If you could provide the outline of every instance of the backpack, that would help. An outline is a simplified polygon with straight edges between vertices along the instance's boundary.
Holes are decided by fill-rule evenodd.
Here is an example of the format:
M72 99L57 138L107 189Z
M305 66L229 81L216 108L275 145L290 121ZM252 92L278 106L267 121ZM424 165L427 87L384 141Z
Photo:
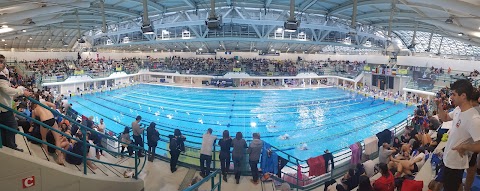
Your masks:
M177 138L176 137L172 137L170 140L170 142L169 147L170 151L175 151L175 150L179 151L180 150Z
M158 142L159 139L160 141L160 135L158 131L154 130L153 131L151 135L150 140L152 140L154 142Z

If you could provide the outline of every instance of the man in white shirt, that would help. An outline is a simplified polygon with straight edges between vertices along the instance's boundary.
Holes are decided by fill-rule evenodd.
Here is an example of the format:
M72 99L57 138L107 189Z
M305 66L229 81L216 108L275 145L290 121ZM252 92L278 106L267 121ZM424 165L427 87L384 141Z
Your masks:
M200 152L200 164L201 170L200 174L203 178L204 177L208 176L210 173L210 167L212 159L212 154L213 146L217 137L213 135L212 134L213 131L210 127L202 137L202 146Z
M475 175L477 172L477 166L478 151L475 151L471 156L471 158L469 164L469 168L467 169L467 173L465 182L464 191L470 191L474 181ZM474 99L471 100L472 107L476 109L479 113L480 115L480 109L478 101L479 99L479 93L477 90L474 95Z
M8 72L3 70L7 69L6 68L6 61L4 56L0 54L0 104L10 107L12 106L13 97L17 97L22 95L29 96L33 95L28 90L20 88L12 88L10 82L8 78ZM0 108L0 123L14 130L18 129L18 124L14 117L14 113L4 108ZM15 133L12 131L4 129L1 129L2 140L2 144L7 147L23 152L23 150L17 147L15 140Z
M457 191L460 187L462 181L464 169L469 168L469 162L470 158L460 155L464 153L453 151L454 148L462 144L468 144L480 141L480 116L476 109L473 108L470 101L474 96L474 89L471 83L467 80L459 80L451 85L452 92L450 98L457 107L455 110L447 114L444 110L439 109L439 117L444 121L448 121L452 120L453 125L449 132L449 137L445 147L443 159L445 165L444 178L444 191ZM443 100L437 100L438 108L443 108Z

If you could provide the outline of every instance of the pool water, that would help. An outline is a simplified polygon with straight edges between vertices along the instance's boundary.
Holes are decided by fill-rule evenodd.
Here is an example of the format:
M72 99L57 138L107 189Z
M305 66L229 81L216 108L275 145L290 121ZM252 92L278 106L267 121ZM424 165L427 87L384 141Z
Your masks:
M123 131L125 126L130 126L136 116L141 115L143 119L141 123L155 122L161 135L170 135L175 128L179 128L189 141L201 143L201 135L209 128L213 128L214 134L221 138L223 130L229 130L231 137L235 136L236 132L242 132L247 141L252 139L252 133L259 132L262 140L298 158L303 160L323 154L324 150L334 151L346 147L402 122L413 111L414 107L407 107L403 104L397 104L367 97L352 92L334 88L301 89L289 90L231 90L196 88L187 88L142 84L107 92L73 97L71 101L74 110L86 116L93 116L96 122L103 118L107 128L118 133ZM159 142L159 147L166 147L166 143ZM197 148L201 145L191 145ZM163 151L157 150L158 155ZM308 149L302 150L305 145Z

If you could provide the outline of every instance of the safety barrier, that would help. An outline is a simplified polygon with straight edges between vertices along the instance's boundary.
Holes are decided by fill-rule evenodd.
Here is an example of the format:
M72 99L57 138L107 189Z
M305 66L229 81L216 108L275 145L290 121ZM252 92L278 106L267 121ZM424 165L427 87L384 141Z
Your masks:
M82 136L82 139L79 139L50 126L21 112L19 112L7 106L0 104L0 108L1 107L15 114L23 117L34 122L42 127L64 136L68 139L74 140L83 144L83 154L79 155L37 138L33 136L23 132L19 131L15 128L8 127L0 124L0 128L14 133L19 134L29 139L46 145L62 152L82 159L83 165L83 173L87 175L87 161L95 162L110 166L123 168L131 170L134 170L134 178L138 180L138 175L143 169L146 161L146 157L144 157L143 166L140 167L141 159L136 153L134 157L131 157L122 153L112 153L116 156L125 156L129 158L133 158L135 162L135 166L128 166L102 161L95 159L91 159L87 157L87 147L91 147L102 150L106 149L90 143L86 140L86 136ZM57 111L52 109L45 105L32 98L28 98L31 102L37 104L42 107L52 112L52 114L60 116L68 120L72 123L78 126L83 135L87 135L87 131L98 136L99 133L94 130L79 123L67 116L63 115ZM119 140L111 136L102 134L103 137L120 143L124 143ZM144 149L133 145L128 145L137 153ZM2 146L0 143L0 149Z
M290 183L293 188L304 190L312 190L324 184L327 180L340 177L350 168L349 159L351 155L349 148L341 148L343 149L336 150L331 153L334 155L334 163L337 164L335 169L328 173L319 177L309 180L300 179L287 173L281 174L284 176L289 176L295 179L296 183L294 184ZM179 162L180 165L191 168L199 169L199 153L201 145L201 142L188 141L188 137L202 138L200 133L192 131L185 131L183 127L182 130L186 132L187 140L185 146L187 151L181 154L181 158ZM288 164L284 167L292 171L298 171L297 167L300 166L302 174L310 172L307 170L302 170L310 168L309 167L306 160L299 159L272 145L272 150L282 157L288 160ZM219 146L215 144L213 151L212 159L213 169L217 169L220 162L218 158L219 152ZM169 140L168 136L164 135L159 135L161 136L159 145L166 145L166 147L161 147L157 146L157 149L165 153L169 152L168 146ZM390 130L394 132L397 135L402 132L408 121L404 120L394 125ZM157 123L157 130L160 130L173 133L173 128L154 121ZM162 155L157 153L155 157L163 161L169 162L169 158L168 155ZM242 175L249 175L251 172L247 169L241 169ZM122 126L129 126L112 119L111 120ZM285 182L281 178L273 177L276 181ZM95 113L102 116L105 118L109 118L109 117L97 112ZM246 167L248 163L247 161L243 161L243 167ZM351 131L361 130L357 128ZM243 158L248 159L248 155ZM89 109L93 112L96 112L92 109ZM363 140L359 142L363 144ZM147 144L146 139L144 144ZM83 105L84 107L88 108L87 106ZM368 125L374 125L373 124L366 124Z
M219 182L215 183L215 178L217 175L221 175L221 170L215 170L215 171L204 178L198 182L183 190L184 191L194 191L198 190L198 188L209 180L211 180L211 187L210 191L214 191L215 190L220 191L221 189L221 176L218 176L218 181Z

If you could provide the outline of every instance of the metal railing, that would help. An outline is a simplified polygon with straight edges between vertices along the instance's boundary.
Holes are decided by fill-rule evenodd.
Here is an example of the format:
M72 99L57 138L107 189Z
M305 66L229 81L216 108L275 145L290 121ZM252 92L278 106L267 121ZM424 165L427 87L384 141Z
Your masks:
M198 182L193 185L192 185L182 191L198 191L198 189L201 185L205 184L208 180L211 180L211 187L210 191L214 191L215 190L220 191L221 189L221 185L222 179L221 181L221 176L218 176L218 181L219 182L215 183L215 178L217 175L221 175L221 170L215 170L215 171L204 178Z
M19 131L10 127L5 126L0 124L0 128L1 128L26 137L32 140L46 145L69 155L76 157L81 158L83 163L83 173L87 175L87 161L95 162L100 163L106 165L118 167L127 169L134 170L134 178L138 180L138 174L143 170L146 160L146 156L144 159L143 166L140 167L140 158L136 153L134 157L131 157L122 153L115 153L115 155L120 156L120 155L125 156L129 158L133 158L135 162L135 166L128 166L112 163L101 161L96 159L92 159L87 157L87 147L91 147L102 150L106 149L90 143L86 139L87 131L98 136L99 133L94 130L79 123L67 116L63 115L57 111L52 109L45 105L32 98L28 98L31 102L37 104L42 107L52 112L52 114L60 116L65 119L78 126L83 135L81 140L48 125L21 112L19 112L7 106L0 104L0 108L1 107L15 114L23 117L35 123L40 125L42 127L64 136L68 139L74 140L83 144L83 151L82 155L77 154L56 146L33 136ZM116 138L107 135L101 134L105 138L110 139L120 143L127 144L137 153L144 149L140 147L122 142ZM0 149L2 146L0 143Z
M335 169L325 175L315 178L313 182L307 185L305 185L306 181L312 181L310 180L300 179L287 173L283 173L283 176L289 176L295 179L296 183L288 182L294 188L305 190L310 190L322 185L328 180L332 178L336 178L343 175L351 165L347 163L342 162L346 160L351 156L350 148L343 148L332 152L334 156L334 163L340 163L340 165L336 165ZM185 167L199 169L199 153L201 143L187 140L185 145L187 152L181 153L181 157L185 160L180 160L179 164ZM165 132L173 134L173 129L176 128L182 129L183 134L187 137L193 137L201 140L201 129L188 128L167 124L157 121L151 121L147 119L142 120L147 123L154 122L157 124L156 129ZM297 170L298 165L302 168L301 173L309 173L309 171L303 169L309 168L306 160L299 159L287 153L283 150L272 145L272 151L276 152L278 155L288 160L288 162L284 169ZM166 145L166 147L157 146L157 149L161 152L168 153L169 151L168 147L169 139L167 135L161 133L159 142L163 143L157 145ZM213 170L220 166L218 158L219 153L218 150L219 146L215 144L213 151L212 158ZM94 113L112 121L122 126L128 126L88 107L80 103L76 102L78 104L86 108ZM402 131L406 124L404 120L390 127L390 130L397 134ZM158 152L156 154L156 158L167 162L171 161L168 156ZM97 102L92 102L100 106L109 108L113 111L119 111ZM248 175L252 172L248 170L242 170L242 175ZM358 131L365 126L353 129L352 131ZM245 160L242 166L244 167L249 164ZM135 118L135 116L125 113L130 117ZM364 126L373 125L371 124L367 124ZM285 180L278 179L280 182ZM359 142L363 144L363 140ZM248 155L244 158L248 159ZM149 143L144 139L146 143L145 144ZM300 185L304 185L306 186L298 186Z

